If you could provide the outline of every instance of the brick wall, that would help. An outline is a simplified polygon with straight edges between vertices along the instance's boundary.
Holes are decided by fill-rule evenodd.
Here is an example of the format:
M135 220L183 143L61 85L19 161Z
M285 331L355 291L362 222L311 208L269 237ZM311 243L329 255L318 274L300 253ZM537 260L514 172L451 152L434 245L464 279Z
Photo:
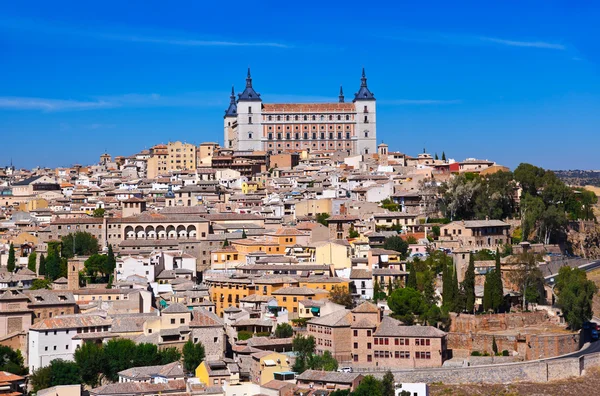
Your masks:
M517 328L531 325L540 324L548 319L547 313L542 311L536 312L513 313L503 314L495 314L477 315L459 314L461 315L451 314L451 332L459 332L463 333L483 331L498 331Z

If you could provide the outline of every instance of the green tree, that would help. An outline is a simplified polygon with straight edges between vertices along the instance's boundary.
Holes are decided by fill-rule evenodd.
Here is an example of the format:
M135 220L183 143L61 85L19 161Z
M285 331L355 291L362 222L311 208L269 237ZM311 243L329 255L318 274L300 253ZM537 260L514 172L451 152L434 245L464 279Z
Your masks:
M492 350L494 354L494 355L498 355L498 347L496 341L495 336L493 336L492 345Z
M384 249L396 251L400 254L402 258L406 258L408 254L408 244L405 240L398 236L392 236L385 239L383 246Z
M31 374L29 379L34 392L38 392L39 390L44 389L51 387L51 366L46 366L36 370Z
M243 229L241 238L243 239L247 239L247 235L245 229Z
M105 274L113 274L116 268L116 259L113 250L112 245L109 244L108 246L107 259L105 265Z
M436 160L439 160L438 154L436 152L435 155L434 159Z
M383 396L382 382L370 375L366 375L352 394L354 396Z
M90 233L78 231L78 232L68 234L68 235L61 237L62 246L61 253L62 257L67 258L71 258L75 255L86 256L90 256L98 253L99 249L98 240Z
M14 245L15 244L11 243L9 249L7 264L7 271L11 273L15 271L16 261Z
M17 375L25 375L28 373L28 369L24 365L24 360L20 350L14 350L8 346L0 345L0 371L5 371Z
M595 294L598 290L593 281L587 279L586 272L580 269L563 266L559 271L556 281L555 291L558 297L557 301L557 305L562 309L564 318L572 330L578 330L582 328L584 322L589 321L592 317L593 313L592 308L592 301Z
M47 273L47 278L53 281L57 279L61 276L61 259L59 253L60 243L56 242L48 242L48 254L47 258L45 262L45 269Z
M204 346L200 342L196 344L189 340L184 344L183 351L183 362L185 371L190 373L194 373L196 369L201 363L205 357L205 351Z
M317 222L325 226L328 226L328 221L326 220L330 217L329 213L318 213L316 216L316 218Z
M229 242L227 238L226 238L223 243L222 247L225 248L229 246Z
M87 259L84 263L84 267L86 274L90 277L95 281L98 277L99 272L103 277L107 274L105 273L107 266L107 256L105 255L94 254Z
M36 269L37 261L37 253L35 252L33 252L29 255L28 260L28 269L33 272L36 273L37 273L37 267Z
M334 288L330 291L329 298L334 303L342 305L348 309L352 309L354 306L354 301L352 296L347 287L343 286L334 286Z
M357 231L355 229L353 224L351 224L349 231L349 238L358 238L360 235L361 234Z
M81 345L81 347L75 350L74 357L76 363L79 368L82 380L86 384L93 388L98 386L100 383L102 373L106 366L104 351L103 346L92 342L86 342Z
M136 349L136 345L132 340L119 338L109 340L104 347L105 364L103 372L105 377L112 382L116 382L118 379L118 372L134 367L134 362Z
M409 273L407 280L406 287L410 288L417 289L417 272L415 266L415 262L413 261L414 262L410 264Z
M160 358L158 352L158 348L156 344L146 343L142 343L137 345L136 346L133 363L134 367L149 366L156 365L160 362Z
M292 348L295 353L296 351L296 360L293 367L293 371L300 374L309 368L308 363L309 358L313 356L315 351L316 342L314 336L304 336L298 333L292 342Z
M82 380L77 363L73 362L69 362L61 359L55 359L47 366L34 371L30 377L30 379L34 392L54 386L81 384Z
M378 281L378 277L375 277L373 289L373 300L376 304L379 300L381 291L380 289L380 286Z
M50 280L46 279L34 279L31 286L29 290L30 290L51 289L51 285L52 283Z
M169 347L159 351L158 353L159 357L159 360L158 364L162 365L170 363L177 361L181 359L181 353L177 348L173 347Z
M495 281L496 275L495 270L490 270L485 276L484 288L483 303L483 307L484 311L488 311L493 309L493 304L492 299L493 289L495 286Z
M441 159L442 161L446 161L446 157L445 152L442 152L442 156Z
M469 263L465 275L463 282L463 288L465 292L465 308L467 312L474 312L475 296L475 278L474 255L470 253Z
M333 357L329 351L325 351L322 355L311 353L307 358L307 368L312 370L335 371L338 369L338 364L337 360Z
M502 276L502 272L500 259L500 252L497 248L495 258L495 267L494 271L495 273L494 280L494 284L492 296L492 305L493 309L497 312L503 308L504 302L504 292Z
M105 214L105 209L101 208L98 208L94 210L92 214L92 217L97 218L103 218Z
M543 290L544 279L538 265L538 261L541 261L541 258L531 253L523 253L511 259L512 268L509 273L509 277L512 283L518 286L523 296L523 310L527 310L530 303L539 303L542 294L537 292L539 290Z
M394 377L391 371L389 369L384 375L382 381L382 395L385 396L395 396L395 382Z
M408 325L414 324L415 316L419 316L426 312L428 308L427 304L422 294L418 291L407 286L406 288L396 289L387 300L388 305L393 314L394 317Z
M275 330L275 337L278 338L289 338L293 336L293 328L287 323L280 323L282 324L278 324Z
M39 267L38 271L38 275L43 276L47 275L46 274L46 260L44 254L41 254L40 259Z

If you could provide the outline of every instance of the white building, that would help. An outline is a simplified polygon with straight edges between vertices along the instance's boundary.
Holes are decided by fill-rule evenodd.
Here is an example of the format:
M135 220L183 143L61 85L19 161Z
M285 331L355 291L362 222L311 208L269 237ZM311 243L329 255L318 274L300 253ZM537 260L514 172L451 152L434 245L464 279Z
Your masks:
M150 261L155 267L156 275L163 271L167 271L179 269L191 270L194 275L196 271L196 263L197 259L191 255L179 250L164 250L152 252Z
M136 275L146 278L148 282L153 282L155 279L155 263L150 260L150 257L142 256L127 256L117 259L116 266L116 278L118 282L125 281L128 277Z
M112 321L99 315L63 315L43 320L31 326L29 330L28 343L28 356L29 372L32 373L38 369L49 365L52 360L59 359L70 361L74 361L74 351L86 340L102 340L109 335Z
M367 78L363 68L360 87L352 102L346 102L341 86L337 103L263 103L262 96L253 89L252 78L248 69L245 90L236 97L232 88L229 108L225 111L224 122L224 148L242 151L250 150L277 153L296 151L342 151L350 155L376 154L376 99L367 86Z
M398 396L402 395L402 392L409 392L410 396L429 396L429 388L428 384L424 383L396 383L395 395Z

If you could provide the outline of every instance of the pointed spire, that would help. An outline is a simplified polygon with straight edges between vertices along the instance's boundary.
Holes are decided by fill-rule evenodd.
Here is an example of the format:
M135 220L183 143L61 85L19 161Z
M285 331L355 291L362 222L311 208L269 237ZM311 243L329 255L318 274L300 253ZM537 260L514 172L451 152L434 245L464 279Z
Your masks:
M260 94L255 91L252 86L252 80L250 68L249 66L248 69L246 81L246 86L244 92L238 95L238 101L261 101L260 96Z
M355 97L353 101L362 100L375 100L375 99L374 95L370 92L367 86L367 79L365 69L363 66L362 70L361 83L359 91L355 94Z
M344 103L344 95L342 86L340 86L339 99L339 103Z
M232 84L232 87L230 99L230 104L234 104L236 103L235 100L236 100L235 97L234 87Z
M250 69L250 67L248 67L248 69L246 81L246 87L248 88L252 88L252 79Z
M234 86L232 86L232 89L230 99L230 104L228 108L225 112L225 116L223 117L236 117L237 115L237 104L234 90Z

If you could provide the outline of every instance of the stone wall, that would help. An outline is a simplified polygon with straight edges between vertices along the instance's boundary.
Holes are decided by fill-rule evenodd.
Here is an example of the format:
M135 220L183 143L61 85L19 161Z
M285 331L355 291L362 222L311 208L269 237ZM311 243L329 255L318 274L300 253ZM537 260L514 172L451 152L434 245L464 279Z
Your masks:
M580 349L580 335L576 333L566 334L520 334L516 332L513 334L508 334L458 333L448 333L447 338L447 343L448 349L452 349L452 357L464 357L470 355L472 351L486 352L492 355L493 351L492 346L494 337L499 351L507 350L512 356L515 351L522 360L531 360L547 358L559 356L574 352Z
M544 311L538 311L536 312L513 313L497 314L475 315L463 314L457 315L451 313L451 326L450 331L459 333L499 331L518 328L533 325L538 325L548 320L548 314Z
M540 383L577 377L585 374L585 370L600 366L600 353L596 353L585 356L552 360L467 367L411 370L393 370L395 382L420 382L431 383L438 382L446 384L477 383L504 384L523 381ZM372 374L382 379L385 370Z

